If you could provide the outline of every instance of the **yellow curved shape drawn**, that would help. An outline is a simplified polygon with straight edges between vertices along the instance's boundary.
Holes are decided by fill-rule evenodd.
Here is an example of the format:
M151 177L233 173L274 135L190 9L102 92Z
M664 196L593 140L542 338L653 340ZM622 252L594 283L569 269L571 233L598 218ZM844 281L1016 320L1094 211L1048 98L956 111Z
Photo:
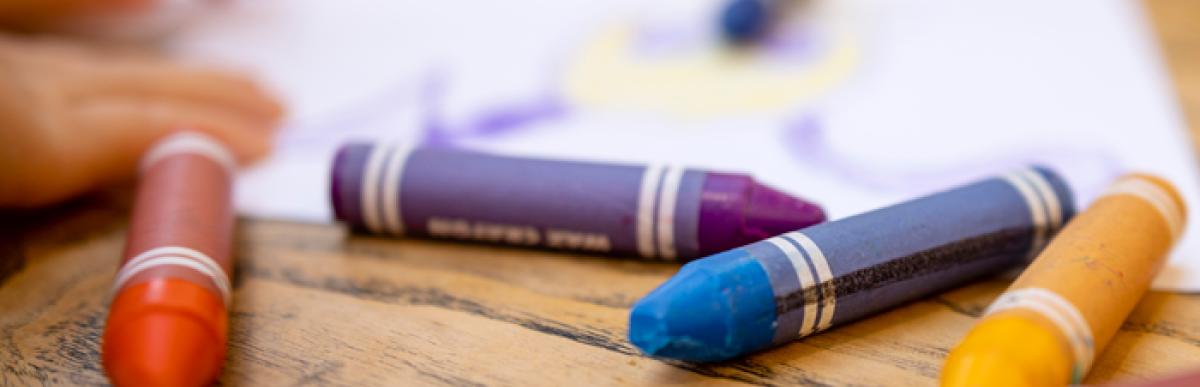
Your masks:
M800 64L772 61L766 56L757 56L752 52L734 52L713 47L681 55L658 58L640 58L632 56L634 28L627 24L619 24L605 29L583 47L566 72L566 95L573 104L588 107L626 108L658 112L685 117L701 118L725 115L755 113L778 113L809 103L830 90L848 77L858 61L860 53L849 33L836 33L832 35L836 40L814 60Z

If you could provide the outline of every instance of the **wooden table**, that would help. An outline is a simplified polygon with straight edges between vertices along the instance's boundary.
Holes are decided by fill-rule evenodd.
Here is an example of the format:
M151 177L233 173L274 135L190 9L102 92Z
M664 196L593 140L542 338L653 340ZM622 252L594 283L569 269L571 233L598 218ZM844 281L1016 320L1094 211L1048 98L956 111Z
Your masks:
M221 383L253 385L398 385L402 384L499 385L669 384L931 385L936 380L943 357L1006 284L993 279L961 288L771 351L726 364L700 365L643 358L625 339L628 309L634 301L672 274L678 266L496 247L418 240L391 240L348 235L339 227L242 219L239 224L235 292L228 357ZM106 296L118 262L127 224L128 191L103 193L56 208L31 214L3 214L0 230L0 385L52 384L105 384L97 353L106 310ZM1096 364L1088 382L1153 377L1200 366L1200 296L1152 293L1141 303ZM1200 128L1200 1L1149 1L1178 90L1193 128Z

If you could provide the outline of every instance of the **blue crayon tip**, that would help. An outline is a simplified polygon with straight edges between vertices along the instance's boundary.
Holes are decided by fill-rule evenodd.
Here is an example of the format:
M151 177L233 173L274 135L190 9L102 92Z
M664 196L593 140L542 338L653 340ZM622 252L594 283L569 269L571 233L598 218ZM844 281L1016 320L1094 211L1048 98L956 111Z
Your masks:
M726 39L735 42L744 42L756 39L765 29L768 22L768 11L763 0L732 0L723 11L720 18L721 30Z
M766 273L758 262L743 250L735 249L684 266L679 273L635 304L630 317L629 340L648 356L700 362L709 362L729 359L768 346L774 335L775 313L774 296Z

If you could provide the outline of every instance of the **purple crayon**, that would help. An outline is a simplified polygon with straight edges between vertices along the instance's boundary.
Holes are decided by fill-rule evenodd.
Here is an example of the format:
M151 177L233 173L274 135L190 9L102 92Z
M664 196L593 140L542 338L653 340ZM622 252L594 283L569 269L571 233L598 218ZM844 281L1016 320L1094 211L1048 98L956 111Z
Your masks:
M636 254L649 259L689 260L822 222L826 218L819 206L759 184L749 175L711 172L677 167L620 165L510 157L446 148L406 149L398 146L352 142L339 149L332 168L331 200L336 217L358 230L379 234L423 236L618 255Z

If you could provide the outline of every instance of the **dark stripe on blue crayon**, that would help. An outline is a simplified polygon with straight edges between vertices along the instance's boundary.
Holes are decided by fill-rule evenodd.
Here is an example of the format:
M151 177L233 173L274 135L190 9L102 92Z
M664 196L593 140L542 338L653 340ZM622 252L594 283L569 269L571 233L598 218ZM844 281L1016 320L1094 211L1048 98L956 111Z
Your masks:
M1023 201L1023 206L1024 214L1028 219L1030 226L1029 236L1025 240L1026 244L1023 249L1027 255L1036 248L1036 225L1031 211L1037 210L1032 206L1037 206L1039 203L1032 203L1027 201ZM1017 197L1024 199L1024 196L1021 191L1021 187L1019 187L1013 183L1007 180L1002 176L997 179L1010 189L1013 194ZM1026 179L1018 176L1017 180L1028 183ZM1033 199L1040 200L1035 192Z
M1056 196L1059 202L1059 206L1062 212L1062 223L1059 228L1065 225L1069 219L1073 217L1075 208L1072 194L1069 189L1067 184L1057 175L1046 168L1041 166L1033 166L1032 170L1044 179L1045 179Z
M1026 182L1032 189L1037 200L1040 201L1042 213L1045 218L1045 227L1047 238L1047 240L1043 242L1048 243L1049 236L1053 234L1055 225L1053 222L1053 218L1052 214L1056 209L1051 208L1049 199L1043 193L1037 181L1034 181L1031 177L1024 173L1017 173L1018 177ZM1038 175L1035 171L1034 175Z
M778 325L774 337L777 342L785 342L793 340L798 336L814 329L819 322L821 303L820 295L818 291L819 283L813 272L811 259L799 245L782 236L777 236L780 243L793 247L798 251L797 259L801 260L805 265L812 282L807 284L801 282L801 272L791 260L786 251L768 241L763 242L771 247L774 254L773 258L785 261L786 269L792 277L797 279L797 285L788 291L776 294L775 300L777 316L781 316L782 323ZM812 304L813 315L811 327L806 327L804 321L810 319L805 308Z
M797 231L785 234L800 245L808 247L804 251L812 257L813 270L819 273L818 282L818 288L821 294L822 302L822 311L816 329L820 332L831 327L834 315L836 315L839 294L833 281L834 275L832 268L828 261L829 256L825 255L823 248L802 232Z
M1025 174L1023 170L1021 171L1015 171L1007 175L1011 179L1005 181L1020 193L1022 187L1030 196L1026 202L1029 211L1039 213L1042 218L1042 222L1038 223L1035 216L1032 221L1034 225L1034 237L1031 242L1027 255L1031 259L1036 254L1038 249L1045 245L1052 234L1050 217L1051 219L1049 204L1046 199L1041 193L1036 182ZM1041 232L1037 232L1040 227ZM1016 185L1021 184L1020 188Z
M989 267L1000 267L996 260L1018 262L1030 249L1033 236L1033 222L1025 200L1009 182L1000 178L993 178L981 182L864 214L805 229L804 233L824 251L831 269L838 302L832 324L838 325L918 297L932 290L964 282L972 277L962 272L973 272L974 263L983 261L994 262ZM928 217L951 213L956 219L954 223L930 221Z
M818 274L813 256L799 242L784 234L779 237L793 246L798 250L805 261L808 262L807 269L814 280L810 287L804 289L805 295L804 300L811 300L816 303L816 308L817 312L814 318L814 326L809 334L814 333L818 330L822 318L824 314L830 312L824 310L825 303L824 301L825 293L823 290L823 285L828 278L824 278ZM802 304L799 308L804 308ZM811 292L811 297L808 296Z
M799 291L800 283L794 267L783 251L767 241L760 241L741 248L761 265L767 277L774 296L775 313L776 317L774 328L775 332L772 339L772 343L783 343L794 339L802 324L802 309L790 309L786 308L782 298Z

